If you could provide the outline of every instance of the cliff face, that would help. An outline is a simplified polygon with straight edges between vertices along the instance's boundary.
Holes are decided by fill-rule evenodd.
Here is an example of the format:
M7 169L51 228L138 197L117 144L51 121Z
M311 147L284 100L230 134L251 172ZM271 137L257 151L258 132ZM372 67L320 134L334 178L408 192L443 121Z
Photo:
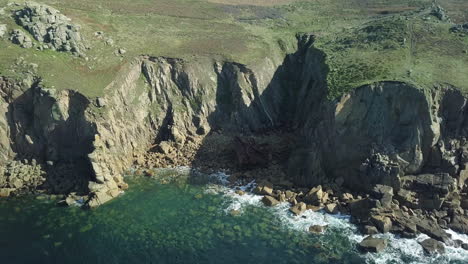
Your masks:
M466 120L466 98L454 89L441 86L429 93L410 84L395 82L383 82L361 87L337 101L328 101L326 81L328 69L324 63L325 54L311 46L314 37L302 34L298 39L297 50L282 59L270 58L253 67L231 62L220 62L204 59L191 62L176 59L144 56L137 58L106 89L104 98L90 99L72 90L56 91L43 88L38 80L32 86L22 88L4 79L1 83L2 96L0 122L0 155L5 164L11 159L33 161L41 165L47 189L60 193L78 192L90 194L88 203L92 208L117 196L126 186L121 175L137 159L154 145L162 141L173 141L180 147L191 137L204 137L213 131L236 135L288 127L296 134L297 146L291 146L292 153L289 159L288 176L298 185L310 186L343 178L346 185L353 189L365 189L375 184L385 184L400 189L402 176L412 174L444 172L457 179L460 187L464 184L463 176L468 154L465 150ZM18 191L5 171L0 187L13 192ZM36 181L27 186L34 188L42 182Z
M303 121L301 142L306 146L296 151L291 160L292 168L291 173L298 183L305 185L318 184L326 179L342 177L351 188L364 190L374 184L384 184L399 189L400 177L411 174L430 173L447 173L453 177L459 177L460 173L465 167L467 151L465 146L466 128L466 98L458 91L450 87L438 87L428 92L409 84L397 82L383 82L361 87L349 94L344 95L338 102L321 101L320 110Z

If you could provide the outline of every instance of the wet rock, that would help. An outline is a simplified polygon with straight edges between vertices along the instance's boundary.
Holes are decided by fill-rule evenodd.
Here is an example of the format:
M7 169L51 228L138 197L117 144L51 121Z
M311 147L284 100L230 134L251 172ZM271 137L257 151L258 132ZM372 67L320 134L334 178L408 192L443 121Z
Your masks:
M427 220L419 219L420 220L415 222L415 223L419 232L423 233L427 235L432 238L445 243L449 243L451 235L448 234L436 223L431 222Z
M233 210L230 211L229 214L234 217L237 216L241 215L241 211L233 209Z
M326 230L327 226L315 225L313 225L309 227L309 232L317 234L323 233Z
M377 234L379 233L376 227L374 226L365 225L362 229L362 233L368 235L372 235Z
M410 234L414 234L418 232L417 227L415 222L419 220L418 219L414 217L410 217L401 213L401 211L399 212L395 212L393 218L392 226L399 227L402 233L406 233L406 235Z
M90 199L87 204L90 208L94 208L99 206L109 201L113 198L112 196L105 192L96 192L98 193L94 193Z
M278 197L279 201L282 202L286 202L287 201L286 196L284 193L280 193Z
M296 215L300 215L307 210L307 207L305 203L301 202L291 207L289 210Z
M306 210L311 210L315 212L319 211L323 209L324 208L320 206L316 206L307 204L306 208L308 209Z
M368 236L362 240L359 244L359 249L364 252L369 252L376 253L380 252L386 248L388 243L386 239L376 238L375 238L371 236Z
M261 183L254 189L254 193L262 195L270 195L270 197L273 193L273 184L269 182L265 181Z
M303 200L307 203L317 205L321 203L324 195L324 193L320 184L319 186L312 188L305 196Z
M461 248L465 249L463 250L468 250L468 243L465 243L461 245Z
M263 204L267 206L275 206L279 204L279 201L275 199L275 198L271 196L265 195L262 199Z
M235 193L241 196L246 194L245 193L243 190L242 190L236 190Z
M377 227L380 232L385 233L389 232L391 230L392 226L392 222L390 218L385 216L375 215L376 216L371 216L371 222Z
M444 245L440 242L434 239L430 239L427 239L419 243L427 254L434 254L436 253L441 254L445 253L445 249Z
M448 227L459 233L468 234L468 216L459 214L455 214L452 219L451 221L448 225Z

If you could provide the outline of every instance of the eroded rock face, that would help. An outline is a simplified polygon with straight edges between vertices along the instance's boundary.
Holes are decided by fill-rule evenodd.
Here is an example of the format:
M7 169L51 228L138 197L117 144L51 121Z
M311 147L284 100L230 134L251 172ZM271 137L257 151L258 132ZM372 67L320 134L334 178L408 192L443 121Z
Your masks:
M85 46L80 32L80 28L78 25L72 24L70 19L62 14L57 10L49 6L32 2L27 2L24 8L16 12L15 13L15 18L18 24L22 26L38 41L45 44L45 47L55 50L72 52L78 55L84 54Z

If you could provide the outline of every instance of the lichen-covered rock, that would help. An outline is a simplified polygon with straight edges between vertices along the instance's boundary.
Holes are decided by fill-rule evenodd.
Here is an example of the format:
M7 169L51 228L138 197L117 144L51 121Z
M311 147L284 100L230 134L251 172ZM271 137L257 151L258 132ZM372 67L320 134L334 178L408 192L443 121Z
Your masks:
M465 24L459 24L455 25L449 29L451 30L449 31L456 33L468 34L468 23L463 23Z
M37 41L47 44L47 47L54 50L72 52L78 55L82 55L85 49L80 31L80 26L71 23L69 18L65 16L55 9L46 5L40 4L33 2L27 2L24 8L15 12L15 17L19 25L23 26Z
M7 26L4 24L0 24L0 38L3 38L7 32Z
M433 4L431 8L430 14L438 18L439 20L444 21L449 21L450 19L448 15L447 14L446 10L439 5Z
M10 39L14 44L18 44L19 45L23 48L31 48L33 47L33 43L31 38L25 33L20 30L16 29L11 32L11 36Z

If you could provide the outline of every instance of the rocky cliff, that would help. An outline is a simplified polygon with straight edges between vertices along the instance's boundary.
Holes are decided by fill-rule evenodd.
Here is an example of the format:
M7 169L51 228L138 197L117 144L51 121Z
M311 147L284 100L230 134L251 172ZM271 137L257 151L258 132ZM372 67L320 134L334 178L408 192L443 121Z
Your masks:
M140 156L162 141L174 142L175 148L181 148L194 138L204 138L214 131L232 135L244 135L278 129L293 131L296 143L286 165L288 176L296 185L311 186L341 179L352 190L365 191L377 184L389 185L397 191L409 184L404 178L409 175L431 174L429 185L434 185L441 176L458 181L453 189L438 199L444 201L451 192L463 193L467 153L465 145L466 125L466 98L454 88L447 85L423 89L413 84L397 82L381 82L360 87L336 100L328 100L326 79L328 71L323 53L313 47L313 35L299 35L296 50L282 58L267 58L261 63L252 66L206 59L187 61L172 58L141 56L121 70L121 74L105 90L105 96L98 98L88 98L73 90L57 91L43 87L39 78L25 86L2 78L2 113L0 123L2 163L11 164L10 160L20 161L21 166L35 164L43 180L21 179L23 184L13 185L11 179L20 179L4 171L2 189L13 193L39 186L55 193L89 194L88 203L92 208L115 197L126 187L121 174Z

